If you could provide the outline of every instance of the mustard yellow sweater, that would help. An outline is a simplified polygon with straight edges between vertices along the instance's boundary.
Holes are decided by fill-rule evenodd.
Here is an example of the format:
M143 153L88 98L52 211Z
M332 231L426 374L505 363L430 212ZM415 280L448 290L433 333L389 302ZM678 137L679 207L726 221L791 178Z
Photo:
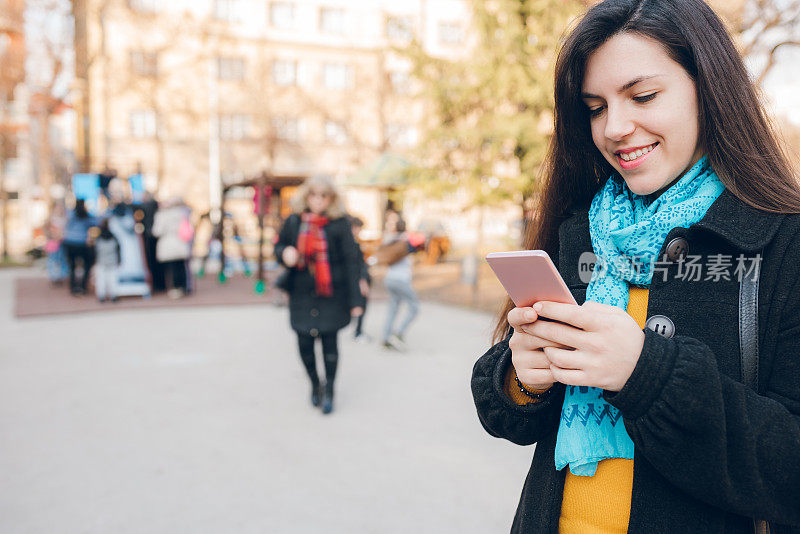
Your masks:
M633 460L621 459L609 459L599 462L595 475L591 477L573 475L567 470L562 502L559 530L560 534L595 534L626 533L629 523L633 474ZM648 293L648 289L631 287L629 293L629 302L627 311L637 322L642 329L646 320ZM531 399L523 395L515 386L513 365L506 376L505 385L506 392L515 403L522 405L531 403Z

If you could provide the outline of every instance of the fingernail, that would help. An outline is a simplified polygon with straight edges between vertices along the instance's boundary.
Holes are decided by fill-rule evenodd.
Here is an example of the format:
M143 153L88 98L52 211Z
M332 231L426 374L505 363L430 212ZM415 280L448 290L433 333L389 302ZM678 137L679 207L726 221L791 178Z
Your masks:
M537 312L541 311L542 307L542 304L540 303L536 303L533 305L533 309L537 311Z
M525 320L529 321L533 321L537 319L537 315L535 312L531 311L526 311L524 315Z

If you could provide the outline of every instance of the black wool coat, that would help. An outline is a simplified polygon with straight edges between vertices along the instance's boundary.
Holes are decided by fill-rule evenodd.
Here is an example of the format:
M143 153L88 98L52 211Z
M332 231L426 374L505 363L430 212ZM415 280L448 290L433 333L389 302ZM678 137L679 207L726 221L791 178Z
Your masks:
M371 284L371 275L370 277L368 266L364 258L363 252L358 242L355 242L356 250L356 257L359 264L359 272L358 276L359 280L365 280L367 284ZM353 304L355 306L359 306L365 309L368 301L366 296L363 295L359 292L356 299Z
M357 305L360 294L358 286L358 278L360 266L359 259L356 254L357 247L354 240L349 220L345 216L329 221L324 230L332 280L333 295L329 297L317 296L315 279L307 269L289 268L289 303L291 327L296 331L314 336L319 334L335 332L345 327L350 321L350 309ZM301 223L299 215L293 213L285 221L274 249L278 261L283 265L283 251L288 246L296 247Z
M646 327L643 350L631 377L620 392L604 392L605 398L620 410L627 431L636 446L629 533L753 533L752 517L771 520L774 534L800 533L800 293L800 215L771 214L751 208L726 190L707 211L705 218L688 228L674 228L667 237L658 258L680 237L689 256L664 262L664 273L654 274L648 297L648 318L659 315L669 318L675 329L669 339ZM554 450L565 386L556 383L554 393L541 403L518 407L503 392L503 381L512 357L506 340L492 347L474 365L471 387L481 424L492 435L522 445L537 444L512 527L512 533L557 533L565 473L554 468ZM679 276L689 257L702 256L701 265L725 255L736 259L740 254L761 256L759 292L759 358L758 393L742 384L738 324L739 281L730 269L731 280L719 280ZM585 300L586 286L578 271L580 254L592 251L586 210L571 215L559 228L558 268L579 304Z

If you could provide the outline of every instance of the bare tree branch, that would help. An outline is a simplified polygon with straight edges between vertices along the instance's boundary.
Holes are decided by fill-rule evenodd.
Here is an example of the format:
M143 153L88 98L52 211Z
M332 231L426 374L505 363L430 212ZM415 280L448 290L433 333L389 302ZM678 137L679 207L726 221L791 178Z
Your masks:
M800 46L800 41L793 40L791 41L783 41L773 46L768 55L767 63L758 76L756 83L760 85L764 80L776 63L776 52L780 47L793 45L796 46Z
M800 41L800 0L745 0L739 8L727 13L732 18L731 23L739 38L740 51L744 57L754 59L757 65L763 64L754 75L757 84L761 84L772 70L779 62L778 50L789 45L797 45Z

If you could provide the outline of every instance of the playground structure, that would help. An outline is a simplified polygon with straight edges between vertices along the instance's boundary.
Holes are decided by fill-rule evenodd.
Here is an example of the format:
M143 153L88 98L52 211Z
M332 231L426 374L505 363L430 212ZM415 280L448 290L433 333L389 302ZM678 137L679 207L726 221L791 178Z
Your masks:
M115 296L139 296L147 299L151 296L150 275L146 265L144 246L138 222L134 214L136 204L140 202L145 188L141 174L133 174L126 179L100 173L79 173L73 175L71 181L72 190L76 199L83 200L91 213L100 218L108 218L109 228L119 243L120 263L115 288ZM130 187L130 198L126 198L124 187Z
M252 212L257 218L257 236L254 242L257 252L253 254L256 276L254 290L257 294L264 293L266 289L265 256L265 229L270 228L277 233L282 220L290 213L288 201L298 186L305 180L305 176L272 175L263 172L259 177L224 185L222 192L220 222L213 223L209 212L202 214L197 224L199 226L207 221L211 226L206 254L201 258L198 276L204 276L209 260L217 255L220 265L218 280L223 284L227 279L226 269L233 266L233 259L227 256L225 243L227 239L232 239L234 244L232 248L238 252L244 274L249 277L253 274L250 266L251 262L246 249L246 240L247 236L243 235L241 221L237 221L237 214L230 207L233 194L238 198L252 197Z
M108 217L110 230L119 243L120 263L116 285L116 296L138 296L149 298L151 294L148 271L145 260L144 244L140 233L136 231L136 223L133 213L133 206L121 204L111 211Z

